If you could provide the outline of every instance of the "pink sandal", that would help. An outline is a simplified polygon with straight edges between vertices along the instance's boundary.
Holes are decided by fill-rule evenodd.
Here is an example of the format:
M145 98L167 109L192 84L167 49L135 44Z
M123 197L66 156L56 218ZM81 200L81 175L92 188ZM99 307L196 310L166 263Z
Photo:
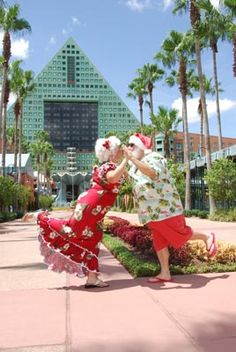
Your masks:
M213 258L216 254L217 250L216 238L214 233L211 233L212 239L212 241L209 247L208 248L209 258Z

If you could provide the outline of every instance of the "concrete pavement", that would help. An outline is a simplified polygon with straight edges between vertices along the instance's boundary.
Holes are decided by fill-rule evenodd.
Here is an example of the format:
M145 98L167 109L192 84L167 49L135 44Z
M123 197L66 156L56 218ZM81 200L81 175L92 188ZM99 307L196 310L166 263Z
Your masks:
M28 224L17 220L12 222L0 224L0 351L9 352L163 352L173 351L178 352L205 351L209 352L236 351L236 273L227 273L175 276L173 283L150 285L145 278L133 279L115 258L103 247L101 251L101 269L104 279L111 284L109 288L90 290L83 289L85 280L64 274L57 274L47 270L38 251L36 224ZM58 217L66 216L66 212L57 212ZM236 223L231 225L236 233Z

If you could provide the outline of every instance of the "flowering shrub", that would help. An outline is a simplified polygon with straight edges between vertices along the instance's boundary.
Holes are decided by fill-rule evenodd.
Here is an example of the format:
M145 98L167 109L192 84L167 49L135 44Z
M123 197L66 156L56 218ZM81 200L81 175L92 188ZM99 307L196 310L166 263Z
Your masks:
M171 247L169 250L170 254L170 263L176 265L190 265L195 257L193 252L191 249L191 244L189 243L187 243L179 249L177 250Z
M109 220L113 220L113 224L111 224L108 228L109 232L116 236L120 237L124 241L138 250L142 251L143 252L152 248L152 240L150 231L146 228L141 226L136 226L130 225L129 221L113 216L109 216Z
M110 216L105 218L104 223L105 224L104 229L105 230L120 238L135 249L143 253L150 255L156 259L156 253L152 246L152 236L147 227L130 225L129 221L120 218L115 216ZM203 242L201 241L192 241L187 243L179 249L170 248L170 263L174 265L183 265L198 264L209 261L209 255ZM223 244L222 242L218 242L218 250L216 256L212 259L210 261L214 263L236 263L236 246L228 244Z

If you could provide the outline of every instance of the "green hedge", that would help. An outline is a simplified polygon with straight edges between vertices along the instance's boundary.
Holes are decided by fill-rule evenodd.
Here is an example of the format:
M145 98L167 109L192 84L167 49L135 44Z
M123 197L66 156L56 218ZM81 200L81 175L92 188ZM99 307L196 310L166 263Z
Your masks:
M159 273L160 267L157 261L150 260L148 257L141 256L140 254L129 249L127 245L121 240L109 234L105 233L103 239L103 243L111 252L131 274L135 277L142 277L153 276ZM196 265L192 264L187 266L175 265L170 265L170 270L172 274L185 274L200 273L223 272L229 272L236 271L236 262L223 264L214 262L209 262L207 263L201 263Z
M234 209L224 210L216 210L213 215L209 215L209 219L215 221L231 222L235 222L236 220L236 208L232 208Z

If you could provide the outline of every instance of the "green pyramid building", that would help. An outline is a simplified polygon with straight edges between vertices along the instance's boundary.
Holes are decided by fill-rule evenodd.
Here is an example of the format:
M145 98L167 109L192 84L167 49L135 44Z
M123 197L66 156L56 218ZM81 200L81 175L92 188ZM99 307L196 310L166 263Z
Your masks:
M23 120L23 133L28 141L33 142L35 132L42 130L49 132L50 138L56 152L54 159L54 171L58 172L67 170L67 157L66 150L70 147L76 148L76 168L80 171L90 171L95 158L94 153L94 148L95 142L98 137L104 137L107 131L111 131L124 132L135 129L138 125L137 119L96 68L72 38L70 38L39 74L35 77L36 89L32 94L28 95L24 105ZM8 125L14 125L14 116L13 107L8 110Z

